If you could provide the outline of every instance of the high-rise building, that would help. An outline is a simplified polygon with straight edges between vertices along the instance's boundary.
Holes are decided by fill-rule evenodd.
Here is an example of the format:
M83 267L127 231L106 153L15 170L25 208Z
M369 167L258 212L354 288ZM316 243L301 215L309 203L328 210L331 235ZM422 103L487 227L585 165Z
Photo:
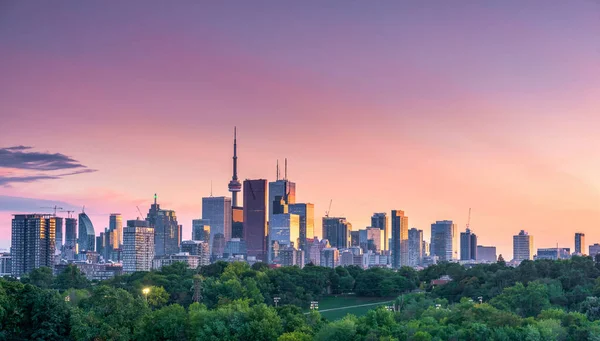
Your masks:
M123 230L122 217L120 213L111 213L109 219L109 230L114 232L114 236L112 239L112 249L116 249L120 248L123 243L123 234L122 236Z
M320 266L325 267L336 268L339 264L339 251L337 248L333 247L334 248L325 248L321 250L320 255Z
M348 248L350 245L350 236L352 229L352 224L347 221L345 217L322 217L322 226L323 230L322 233L323 238L328 240L331 246L331 247L340 249L344 248Z
M360 231L362 230L358 230L354 231L351 231L351 241L350 243L351 247L358 246L356 247L360 247Z
M181 242L181 252L188 253L194 256L199 256L199 266L204 266L210 264L210 254L209 245L207 241L190 240L186 240Z
M232 180L229 182L228 187L229 190L232 194L232 207L238 208L237 194L241 191L242 185L239 180L237 174L237 129L238 128L234 127L234 140L233 163L233 173Z
M160 209L157 213L156 219L154 223L155 243L155 256L160 256L178 253L181 239L180 229L175 212L176 211Z
M61 257L67 260L75 260L75 255L77 251L77 219L73 218L65 218L65 239L64 243L63 250Z
M411 228L408 232L408 244L409 254L408 259L409 257L408 266L414 267L420 265L423 255L423 230L419 230L415 228Z
M279 165L277 168L277 180L274 182L269 182L269 199L268 203L269 207L269 222L270 222L274 214L289 213L283 211L285 205L296 204L296 184L287 179L287 158L286 161L284 179L279 179Z
M589 256L594 257L598 254L600 253L600 244L596 243L594 244L589 246Z
M210 221L207 219L194 219L192 222L192 240L197 241L202 241L206 242L209 247L210 251Z
M380 253L383 249L384 240L383 242L384 231L382 229L375 227L367 227L366 230L367 245L367 249L377 253ZM370 247L368 246L373 245Z
M246 243L248 257L254 257L259 261L267 261L267 236L268 232L267 225L267 180L263 179L245 180L243 184L244 230L244 239Z
M520 262L524 260L531 260L533 256L534 245L533 244L533 236L529 235L525 230L521 230L518 235L513 236L513 261Z
M402 210L391 210L391 244L392 268L398 268L409 265L408 234L408 218Z
M227 240L231 239L232 215L232 210L231 199L226 197L204 197L202 200L202 218L210 220L210 227L211 231L210 235L211 255L214 257L222 257L222 253ZM216 238L217 243L214 242Z
M331 246L326 238L321 240L315 237L316 238L308 239L309 264L310 263L318 267L321 263L320 262L321 251L325 248L330 248Z
M232 207L232 229L231 238L243 238L243 216L244 212L242 207Z
M13 277L19 277L39 267L48 267L52 268L54 264L56 218L50 215L30 214L17 214L12 220L11 252L12 262L11 269Z
M291 247L296 248L299 242L300 217L297 214L277 214L273 215L272 219L269 223L269 245L268 262L280 264L281 260L279 258L279 250L285 247Z
M8 276L12 276L12 256L8 253L0 253L0 277Z
M123 236L123 271L129 273L139 271L150 271L152 267L152 262L154 258L154 253L155 249L154 244L154 228L149 227L149 222L145 220L128 220L127 225L124 229Z
M477 258L477 237L468 227L465 232L461 232L460 237L460 261L474 260L478 259Z
M223 254L223 258L228 258L245 259L247 256L247 249L245 241L239 238L232 238L231 240L227 241L224 250Z
M477 248L477 261L493 263L497 261L496 251L496 247L494 246L484 246L478 245Z
M79 213L79 221L78 244L78 253L84 251L95 251L95 231L92 223L86 212Z
M450 220L444 220L442 221L436 221L436 223L431 224L431 233L430 256L437 256L440 261L450 261L457 258L458 238L456 225Z
M55 254L58 254L62 252L62 248L64 239L63 235L63 218L59 217L55 217L55 221L56 229L55 233L56 237L55 250Z
M583 233L575 233L575 246L574 251L575 249L575 254L579 254L580 255L584 254L585 250L585 234Z
M388 223L388 218L386 213L374 213L371 218L371 226L380 228L383 232L383 236L384 244L382 248L384 250L390 250L390 244L389 246L391 235L390 226Z
M296 247L302 250L306 250L307 246L307 238L314 238L314 204L310 203L297 203L295 204L290 204L288 207L288 212L291 214L295 214L299 216L300 222L299 239L299 243ZM304 254L308 257L308 251Z

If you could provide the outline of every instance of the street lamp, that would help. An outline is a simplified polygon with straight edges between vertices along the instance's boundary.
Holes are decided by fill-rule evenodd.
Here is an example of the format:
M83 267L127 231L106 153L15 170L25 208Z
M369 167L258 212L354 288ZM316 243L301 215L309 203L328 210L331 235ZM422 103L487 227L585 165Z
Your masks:
M142 291L143 294L147 303L148 300L147 297L150 291L150 288L146 287L147 288L143 288Z
M313 310L318 310L318 301L311 301L310 305L310 309Z
M480 304L482 304L482 300L483 300L482 296L479 296L478 299Z
M280 301L280 297L273 297L274 303L277 308L278 306L278 302Z

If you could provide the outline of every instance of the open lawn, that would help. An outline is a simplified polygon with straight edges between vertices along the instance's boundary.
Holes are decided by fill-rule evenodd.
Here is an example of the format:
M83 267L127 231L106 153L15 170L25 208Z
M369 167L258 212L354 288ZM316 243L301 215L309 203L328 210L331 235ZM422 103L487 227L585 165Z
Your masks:
M335 320L343 317L348 314L352 314L356 316L361 316L367 313L369 310L374 309L380 306L389 305L389 303L396 298L368 297L344 296L329 296L319 300L319 311L321 315L329 320Z

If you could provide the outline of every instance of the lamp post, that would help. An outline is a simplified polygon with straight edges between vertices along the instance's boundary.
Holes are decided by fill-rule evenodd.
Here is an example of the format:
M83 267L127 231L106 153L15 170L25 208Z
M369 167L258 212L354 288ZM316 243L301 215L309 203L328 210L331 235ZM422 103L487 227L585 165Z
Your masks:
M482 296L479 296L478 299L480 304L482 304L482 300L483 300Z
M146 287L147 288L143 288L142 291L143 294L145 298L146 302L148 302L148 298L147 297L150 291L150 288Z
M310 305L310 309L313 310L318 310L318 301L311 301Z
M280 297L273 297L274 303L277 308L278 306L278 302L280 301Z

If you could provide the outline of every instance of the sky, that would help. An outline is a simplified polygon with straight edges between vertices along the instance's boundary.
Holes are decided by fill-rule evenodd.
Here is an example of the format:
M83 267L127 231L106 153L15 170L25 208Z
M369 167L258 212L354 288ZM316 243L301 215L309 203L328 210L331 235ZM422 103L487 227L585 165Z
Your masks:
M481 245L496 245L506 259L512 258L512 236L523 229L534 236L535 247L573 246L575 231L585 232L587 245L600 241L600 85L600 1L429 1L411 2L389 1L212 1L43 2L7 0L0 5L0 249L10 247L11 213L51 211L39 208L56 205L79 212L84 205L98 233L108 225L109 213L121 212L125 220L139 217L136 206L146 215L155 192L162 207L175 210L187 239L191 238L191 220L201 217L201 198L210 195L212 181L214 196L229 195L233 126L238 126L239 178L275 180L277 160L288 159L288 178L297 183L297 201L315 203L316 233L332 199L331 215L347 217L355 230L369 226L371 213L404 210L411 226L423 229L427 239L435 220L452 219L462 232L472 207L471 226Z

